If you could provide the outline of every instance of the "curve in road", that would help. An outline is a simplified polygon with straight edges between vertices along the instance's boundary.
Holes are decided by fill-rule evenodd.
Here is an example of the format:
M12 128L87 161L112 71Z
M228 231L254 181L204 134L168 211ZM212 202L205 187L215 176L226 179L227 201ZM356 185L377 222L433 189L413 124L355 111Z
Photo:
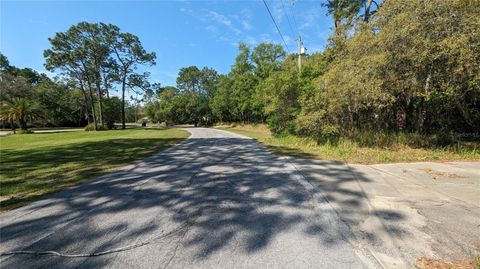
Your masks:
M2 257L2 268L89 268L96 267L119 268L366 268L375 266L362 249L354 244L348 229L339 219L331 208L290 163L272 155L254 140L224 131L204 128L185 128L192 134L190 138L176 146L136 164L57 194L49 198L0 215L1 247Z

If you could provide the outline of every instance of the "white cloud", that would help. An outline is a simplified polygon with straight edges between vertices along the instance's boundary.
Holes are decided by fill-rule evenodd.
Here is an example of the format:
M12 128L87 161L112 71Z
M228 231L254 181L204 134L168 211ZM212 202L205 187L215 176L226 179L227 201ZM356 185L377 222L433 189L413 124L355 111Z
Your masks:
M227 26L231 26L231 20L230 20L225 16L214 11L209 11L207 17L207 19L210 19L217 22Z
M241 23L244 30L248 30L247 31L252 29L252 25L250 24L251 23L245 20L242 20Z
M310 9L306 11L305 12L301 17L302 19L301 25L298 27L301 29L305 29L313 26L317 24L321 14L319 9Z
M217 32L217 27L216 27L212 25L208 25L204 28L209 32L213 33L217 33L218 31Z
M253 17L253 14L251 10L246 8L245 8L240 11L240 15L244 18L249 19Z
M215 22L219 24L221 24L225 26L231 31L237 35L239 35L243 32L242 31L233 25L231 20L227 17L224 15L214 11L208 11L207 15L203 18L204 21Z
M274 40L273 40L270 34L262 34L259 36L260 42L262 42L277 43L279 43Z
M193 12L191 11L193 10L189 9L183 7L179 9L180 12L190 14Z
M281 1L283 0L278 0L280 1L273 1L273 5L269 4L271 5L272 12L275 19L278 23L281 23L286 15L283 3Z
M258 42L256 38L252 36L247 36L247 37L243 39L243 42L247 44L247 45L254 46L258 44Z

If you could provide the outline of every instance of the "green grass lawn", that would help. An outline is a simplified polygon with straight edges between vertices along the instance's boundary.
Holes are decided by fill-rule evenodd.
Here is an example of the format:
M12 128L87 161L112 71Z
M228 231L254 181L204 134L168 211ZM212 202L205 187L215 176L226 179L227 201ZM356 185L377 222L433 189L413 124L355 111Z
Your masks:
M323 144L319 144L311 138L306 138L289 135L278 137L273 136L267 128L263 125L238 125L234 126L218 126L215 128L229 131L250 137L255 139L266 146L272 153L282 156L291 156L303 158L329 160L353 163L367 164L399 162L432 161L473 160L480 160L480 144L476 143L470 144L469 147L461 146L438 147L436 148L413 148L406 145L399 144L388 147L362 147L350 140L346 139L342 139L335 145L327 143Z
M18 207L40 198L46 195L69 187L114 170L130 163L144 158L176 144L189 136L188 132L177 129L129 129L125 130L119 130L92 132L83 131L59 133L18 135L12 135L0 138L0 161L1 165L0 182L0 207L2 211Z

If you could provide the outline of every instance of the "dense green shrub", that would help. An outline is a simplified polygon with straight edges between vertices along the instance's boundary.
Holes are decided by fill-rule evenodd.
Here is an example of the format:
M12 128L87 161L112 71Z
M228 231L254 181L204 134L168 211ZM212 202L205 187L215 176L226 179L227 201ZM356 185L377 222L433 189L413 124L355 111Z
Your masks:
M29 129L20 129L15 132L18 134L32 134L35 132Z
M120 122L121 120L121 113L122 105L121 100L117 97L112 97L104 101L103 105L104 119L105 124L108 129L113 129L115 126L115 122Z
M95 124L91 123L86 126L85 127L85 131L93 131L95 130L94 125ZM109 128L105 125L97 125L97 131L104 130L108 130Z

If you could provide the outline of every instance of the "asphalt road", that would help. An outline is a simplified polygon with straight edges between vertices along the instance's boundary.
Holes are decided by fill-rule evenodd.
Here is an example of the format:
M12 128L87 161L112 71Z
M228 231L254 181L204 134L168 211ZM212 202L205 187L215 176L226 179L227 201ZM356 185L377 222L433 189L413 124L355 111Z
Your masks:
M372 268L376 264L366 251L354 242L350 229L340 219L318 190L308 183L292 164L284 159L272 156L266 149L252 140L227 132L211 129L191 128L192 136L181 144L136 164L21 208L0 215L0 252L17 254L1 256L1 268L91 268L95 267L116 268Z

